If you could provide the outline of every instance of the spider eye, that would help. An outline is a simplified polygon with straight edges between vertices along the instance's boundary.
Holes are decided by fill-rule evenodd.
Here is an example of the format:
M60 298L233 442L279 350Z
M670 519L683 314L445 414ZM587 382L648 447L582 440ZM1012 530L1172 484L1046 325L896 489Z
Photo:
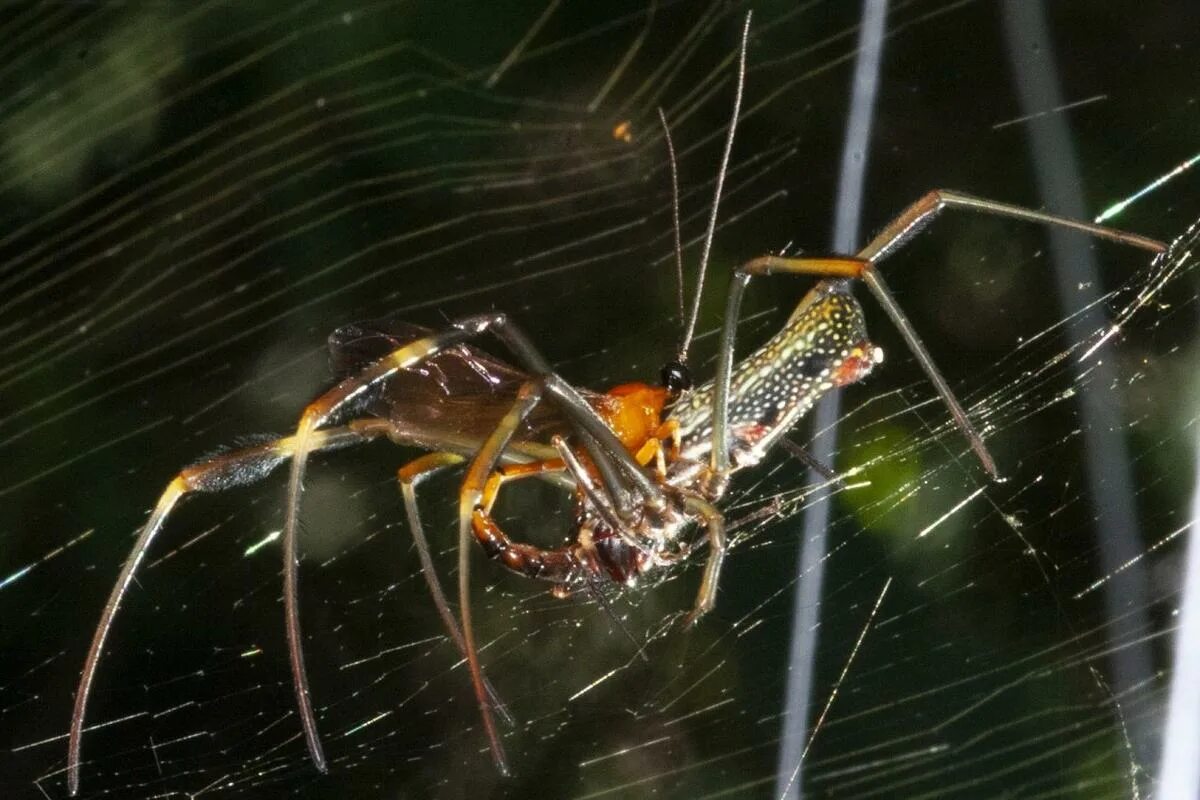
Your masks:
M691 388L692 382L689 369L677 359L664 364L660 374L661 383L672 394L678 394Z

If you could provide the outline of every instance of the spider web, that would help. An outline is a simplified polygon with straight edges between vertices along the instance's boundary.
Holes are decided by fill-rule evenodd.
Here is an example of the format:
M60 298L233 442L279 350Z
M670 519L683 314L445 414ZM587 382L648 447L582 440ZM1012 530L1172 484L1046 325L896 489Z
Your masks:
M702 558L611 597L612 615L585 594L564 601L476 556L473 609L485 668L517 720L504 736L516 777L501 780L491 766L466 672L429 602L394 484L395 469L418 454L382 444L315 457L304 497L302 603L309 673L330 769L324 777L308 761L292 699L278 579L281 480L184 502L151 553L112 631L89 709L82 796L777 797L786 791L824 797L1135 797L1154 793L1183 564L1196 418L1196 177L1185 170L1108 221L1177 244L1162 260L1112 245L1082 245L1098 271L1062 292L1053 284L1058 245L1040 228L951 213L886 264L886 277L994 451L1005 481L988 482L882 312L863 298L885 366L842 396L835 461L846 488L819 487L783 452L736 481L725 509L735 534L715 613L685 632ZM0 610L0 728L7 732L0 777L7 797L65 797L66 734L75 684L98 613L147 509L179 467L248 434L288 431L306 402L328 385L324 338L343 323L394 314L427 326L493 308L510 312L568 380L594 388L655 377L682 329L673 274L669 176L655 109L664 108L678 151L690 288L732 98L735 52L745 5L664 0L650 4L251 3L7 5L2 19L0 230ZM1035 207L1045 204L1035 126L1066 124L1080 173L1083 210L1092 217L1195 156L1197 39L1187 3L1059 2L1047 10L1061 104L1027 109L1009 62L1043 46L1010 25L1012 7L978 0L900 0L888 6L867 164L863 232L872 232L924 191L941 185ZM756 3L745 100L692 361L710 375L726 277L736 263L759 253L827 249L858 46L857 3ZM501 513L514 536L550 546L562 539L570 508L553 487L530 484L505 494ZM743 354L781 325L806 286L777 277L753 285L739 339ZM443 581L454 581L454 478L432 479L421 496ZM821 576L815 650L794 653L796 585ZM827 508L826 551L806 573L798 570L804 515ZM804 708L788 700L811 667Z

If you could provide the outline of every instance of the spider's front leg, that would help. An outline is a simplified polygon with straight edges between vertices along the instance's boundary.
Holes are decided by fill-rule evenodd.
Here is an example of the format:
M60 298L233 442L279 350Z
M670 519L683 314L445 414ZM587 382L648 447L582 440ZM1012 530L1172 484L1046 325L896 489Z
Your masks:
M181 499L192 493L217 492L262 480L296 451L296 440L291 437L221 454L185 468L169 483L143 527L115 583L98 622L81 674L69 730L67 772L69 794L74 795L78 792L82 737L89 697L106 639L116 615L146 553L169 515ZM360 419L344 427L322 430L310 436L306 445L309 450L331 450L359 444L390 432L390 422L376 419Z

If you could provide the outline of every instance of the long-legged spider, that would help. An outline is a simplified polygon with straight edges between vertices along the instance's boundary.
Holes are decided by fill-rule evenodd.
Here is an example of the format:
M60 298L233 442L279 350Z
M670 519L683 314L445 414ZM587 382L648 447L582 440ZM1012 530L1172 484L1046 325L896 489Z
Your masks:
M709 555L689 622L712 610L726 547L723 517L717 508L733 472L757 463L826 391L860 381L882 360L882 352L867 339L862 309L851 293L852 281L862 281L893 321L988 475L998 472L984 442L880 276L876 265L911 239L944 209L954 208L1062 227L1158 253L1166 246L1142 236L951 191L934 190L910 205L857 254L825 257L758 257L737 267L728 293L715 379L691 390L685 356L698 309L699 288L678 358L663 369L663 387L631 382L599 394L577 389L555 373L525 334L503 312L467 317L436 333L395 322L348 326L330 336L331 352L344 378L305 409L293 436L216 456L183 469L168 485L141 531L102 612L82 671L69 732L68 781L70 793L78 792L81 742L88 698L111 624L142 559L176 503L188 493L218 491L259 481L290 458L283 545L285 625L295 695L310 757L322 772L326 764L309 696L298 608L298 516L307 455L385 438L432 451L399 469L398 479L425 579L450 638L466 658L493 759L502 774L509 771L493 714L508 714L482 670L473 631L470 598L470 544L473 537L490 557L523 576L552 582L558 595L610 581L623 585L689 554L697 545L687 534L701 526ZM574 521L567 545L546 549L511 540L491 515L502 485L529 476L554 481L575 493ZM455 618L433 567L416 502L416 485L432 472L467 463L459 498L458 589L459 619ZM771 273L820 277L776 336L734 365L735 335L743 292L752 277ZM750 16L743 32L736 96L700 265L703 276L740 107ZM518 359L518 370L465 344L483 333L492 333ZM346 409L361 409L359 417L342 421Z

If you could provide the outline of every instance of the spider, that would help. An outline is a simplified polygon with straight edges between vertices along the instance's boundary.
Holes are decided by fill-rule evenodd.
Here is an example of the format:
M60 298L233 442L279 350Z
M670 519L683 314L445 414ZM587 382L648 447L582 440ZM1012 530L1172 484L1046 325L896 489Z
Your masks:
M1063 227L1159 254L1166 245L1142 236L952 191L932 190L905 209L857 254L822 257L761 256L736 267L728 292L715 378L693 389L686 361L741 103L750 17L743 28L736 94L701 257L700 280L678 355L662 369L661 385L629 383L598 393L574 387L557 374L521 329L503 312L460 318L438 333L392 320L349 325L333 332L329 344L338 384L307 406L292 436L219 455L185 468L169 483L141 531L105 605L83 667L70 726L67 781L72 796L78 792L82 734L90 690L113 619L151 543L180 499L189 493L216 492L261 480L291 459L282 538L285 622L293 685L308 751L318 770L327 768L309 696L298 607L298 521L301 492L308 454L357 445L381 437L431 451L399 469L398 480L424 577L449 636L466 659L494 763L503 775L510 769L493 717L511 718L482 669L473 633L470 590L470 549L472 539L493 559L522 576L552 583L557 596L608 583L624 585L686 557L702 542L708 555L689 625L713 608L727 543L719 505L733 473L756 464L830 390L862 381L882 359L882 351L868 340L862 309L850 291L854 281L862 281L898 329L989 477L998 477L994 459L878 272L877 264L903 246L944 210L951 208ZM574 517L567 543L549 550L511 539L491 515L502 486L531 476L554 482L575 494ZM434 569L417 506L416 488L429 474L464 463L466 471L459 494L458 591L459 619L454 616ZM734 364L735 334L744 290L753 277L774 274L818 277L782 329L756 351ZM466 343L486 333L492 334L516 357L518 369ZM677 267L681 261L675 152L662 117L673 178Z

